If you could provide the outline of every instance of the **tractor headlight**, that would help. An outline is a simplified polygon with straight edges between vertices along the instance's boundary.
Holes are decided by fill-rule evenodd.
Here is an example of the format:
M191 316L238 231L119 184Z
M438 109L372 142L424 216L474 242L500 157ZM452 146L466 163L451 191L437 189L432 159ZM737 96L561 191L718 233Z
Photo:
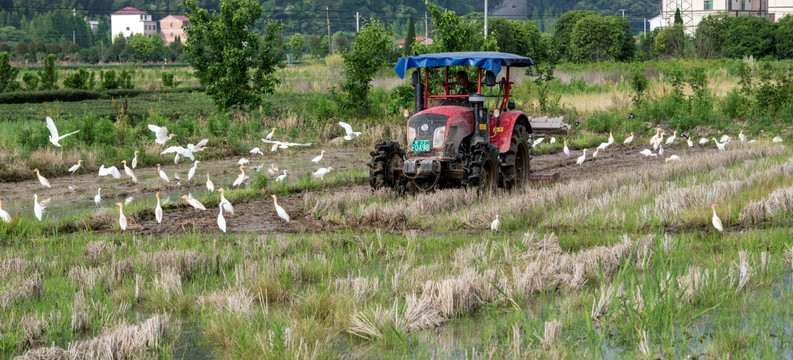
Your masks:
M410 147L416 137L416 129L412 127L408 127L407 140L407 146Z
M445 127L440 127L436 128L433 134L433 139L432 146L433 148L437 148L442 147L445 140Z

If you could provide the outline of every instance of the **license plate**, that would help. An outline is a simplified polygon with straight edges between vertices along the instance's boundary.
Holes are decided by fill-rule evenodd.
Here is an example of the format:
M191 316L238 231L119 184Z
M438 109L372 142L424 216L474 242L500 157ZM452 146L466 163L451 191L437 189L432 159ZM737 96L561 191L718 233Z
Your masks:
M425 152L430 150L430 141L428 140L414 140L414 141L411 147L411 151L418 152Z

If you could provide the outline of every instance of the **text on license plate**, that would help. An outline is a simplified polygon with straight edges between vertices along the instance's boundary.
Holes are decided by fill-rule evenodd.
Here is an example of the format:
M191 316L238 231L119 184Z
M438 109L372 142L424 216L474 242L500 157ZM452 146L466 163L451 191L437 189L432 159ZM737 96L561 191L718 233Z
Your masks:
M430 149L430 141L428 140L414 140L413 145L412 143L411 151L415 151L419 152L424 151L429 151Z

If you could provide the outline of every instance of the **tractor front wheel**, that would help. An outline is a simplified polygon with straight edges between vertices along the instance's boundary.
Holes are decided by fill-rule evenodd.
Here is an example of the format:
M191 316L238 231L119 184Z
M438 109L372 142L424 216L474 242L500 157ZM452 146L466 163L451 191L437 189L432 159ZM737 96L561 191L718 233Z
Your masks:
M502 180L502 187L509 189L522 187L530 181L530 155L529 134L526 128L521 124L516 124L513 129L510 146L508 151L500 155Z
M402 170L405 152L400 147L398 143L393 141L386 141L376 144L375 150L370 152L371 159L368 165L370 169L369 178L370 185L372 190L376 190L382 188L390 188L399 191L404 190L405 182L402 176Z
M482 143L475 145L471 149L468 162L464 169L466 177L465 182L467 186L477 189L478 192L487 191L492 192L497 188L499 177L499 153L497 148L492 143Z

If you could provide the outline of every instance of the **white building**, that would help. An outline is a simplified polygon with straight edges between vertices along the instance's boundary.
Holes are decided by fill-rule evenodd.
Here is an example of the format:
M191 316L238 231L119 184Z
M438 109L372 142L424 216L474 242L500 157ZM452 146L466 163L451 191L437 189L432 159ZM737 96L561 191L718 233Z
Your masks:
M157 34L157 25L156 21L152 21L152 17L147 13L132 7L127 7L111 14L111 25L112 37L114 38L121 34L126 38L128 38L135 34L144 34L150 37Z
M793 13L793 0L662 0L661 15L663 25L673 24L676 9L680 9L686 30L689 34L693 34L699 22L705 17L717 12L727 12L730 16L751 15L767 18L772 21L776 21L785 15Z
M660 15L657 16L652 18L648 20L649 24L649 31L652 31L658 28L662 28L668 26L669 24L667 20L668 19L665 19Z

